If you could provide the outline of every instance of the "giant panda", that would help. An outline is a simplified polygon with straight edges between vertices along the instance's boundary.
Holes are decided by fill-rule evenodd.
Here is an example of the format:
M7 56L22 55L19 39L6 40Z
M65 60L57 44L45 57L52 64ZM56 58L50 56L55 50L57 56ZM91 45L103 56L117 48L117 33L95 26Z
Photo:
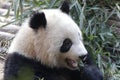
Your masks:
M5 62L4 75L4 80L38 80L42 79L43 80L103 80L103 77L100 71L94 64L92 60L83 43L83 39L81 31L78 26L72 19L69 15L69 5L67 1L64 1L61 7L57 9L47 9L39 11L35 11L32 16L28 19L26 21L22 26L10 46L7 57ZM80 66L79 63L80 59L84 64L84 66ZM22 76L23 78L20 77Z

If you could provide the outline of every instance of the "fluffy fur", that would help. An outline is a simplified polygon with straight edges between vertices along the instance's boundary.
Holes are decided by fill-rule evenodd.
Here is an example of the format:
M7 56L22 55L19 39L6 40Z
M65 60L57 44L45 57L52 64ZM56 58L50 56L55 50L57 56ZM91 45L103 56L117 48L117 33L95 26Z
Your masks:
M27 58L15 52L12 54L10 54L7 58L5 66L4 79L5 80L38 80L44 78L44 80L103 80L102 74L101 73L98 68L94 65L93 64L90 59L90 58L85 60L89 60L85 62L89 62L89 65L85 64L85 66L84 67L80 67L80 70L70 70L66 68L51 68L45 65L44 65L38 61L34 59ZM87 59L89 57L88 55ZM30 69L32 70L28 71ZM29 74L31 73L32 71L32 74ZM20 75L24 74L23 75L23 76ZM27 70L25 69L29 69ZM29 71L30 73L28 73Z
M86 58L87 54L87 51L84 46L83 44L83 40L81 31L77 25L71 18L67 13L69 12L69 7L66 1L65 1L60 9L53 9L41 10L40 12L36 12L32 17L25 22L20 30L14 39L9 49L8 53L9 53L5 64L4 79L5 80L10 80L11 76L17 80L19 75L18 74L21 70L21 68L26 67L26 66L33 69L33 79L36 80L34 76L38 76L40 78L45 78L45 80L88 80L87 76L88 78L89 76L89 80L102 80L102 76L98 68L90 64L90 65L85 64L87 65L85 67L81 67L80 71L79 72L78 62L79 58L82 58L85 62L89 62L92 60ZM64 51L61 51L61 47L62 48L67 48L67 50L62 49ZM97 76L93 76L96 74L97 72ZM90 60L90 61L86 61L88 60ZM67 47L62 47L65 46Z
M67 57L76 61L77 61L79 56L86 55L87 53L87 52L83 44L81 31L80 30L76 24L70 17L70 16L62 12L61 10L57 9L51 9L47 10L42 10L42 13L43 11L46 17L47 21L47 23L46 28L41 28L41 27L36 31L34 31L30 26L29 28L29 24L25 24L30 22L27 22L23 25L21 30L20 30L16 36L16 37L13 41L9 50L9 53L18 52L19 52L19 54L25 55L27 57L34 58L32 59L37 59L37 60L42 62L42 63L51 67L63 67L67 66L64 61L65 58ZM61 54L61 52L59 50L62 45L63 42L65 38L68 38L72 40L73 42L73 44L71 48L67 53L63 54Z

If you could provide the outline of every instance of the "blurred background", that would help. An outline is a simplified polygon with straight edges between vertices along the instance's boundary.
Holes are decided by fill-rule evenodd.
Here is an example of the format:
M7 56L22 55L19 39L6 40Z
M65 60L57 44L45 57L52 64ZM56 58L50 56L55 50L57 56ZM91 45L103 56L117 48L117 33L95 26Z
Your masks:
M82 30L84 39L84 43L89 53L91 53L92 57L93 57L95 62L100 69L104 75L104 80L120 80L120 0L68 0L70 3L70 14L72 17ZM53 8L58 8L63 0L0 0L0 78L2 78L3 68L4 62L7 52L6 52L12 40L15 36L21 25L27 17L28 18L32 13L32 11L37 10Z

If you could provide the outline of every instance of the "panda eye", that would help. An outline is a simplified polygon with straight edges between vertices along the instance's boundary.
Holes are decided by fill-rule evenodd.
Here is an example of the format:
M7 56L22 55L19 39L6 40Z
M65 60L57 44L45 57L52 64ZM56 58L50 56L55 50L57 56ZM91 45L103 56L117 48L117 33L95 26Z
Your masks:
M66 38L63 42L63 43L60 49L60 52L64 53L68 51L70 50L68 49L70 49L72 45L72 41L68 38Z

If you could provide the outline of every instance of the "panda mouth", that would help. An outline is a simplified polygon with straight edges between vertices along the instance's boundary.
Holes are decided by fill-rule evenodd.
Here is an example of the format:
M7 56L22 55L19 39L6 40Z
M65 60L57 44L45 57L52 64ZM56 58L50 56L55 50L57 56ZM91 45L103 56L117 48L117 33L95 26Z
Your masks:
M78 68L78 62L77 61L72 59L66 58L66 60L65 60L67 64L70 68L74 69Z

